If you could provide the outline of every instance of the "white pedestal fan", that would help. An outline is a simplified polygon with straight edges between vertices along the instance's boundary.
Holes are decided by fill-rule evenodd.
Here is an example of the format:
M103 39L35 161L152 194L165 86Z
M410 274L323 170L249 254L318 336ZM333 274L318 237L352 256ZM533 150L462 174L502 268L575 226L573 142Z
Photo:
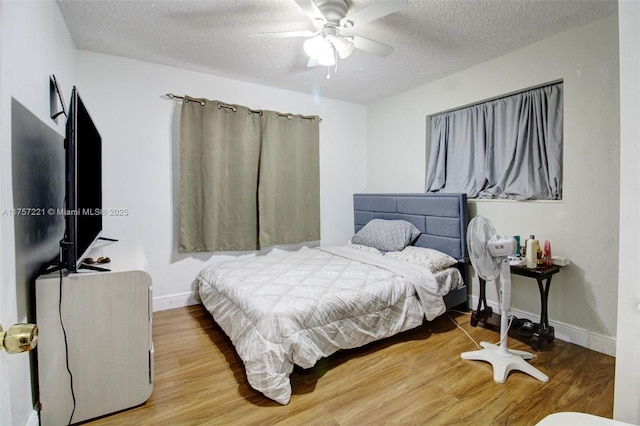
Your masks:
M517 370L524 372L543 382L549 382L549 377L525 361L534 358L534 355L524 351L507 349L508 315L510 306L511 290L511 274L508 256L514 252L516 247L516 239L503 237L497 234L491 222L482 216L476 216L470 221L467 232L467 243L472 264L477 274L486 281L499 279L502 294L501 309L500 344L496 345L485 342L480 343L483 349L462 353L461 358L469 360L479 360L491 363L494 369L494 380L499 383L504 383L510 371Z

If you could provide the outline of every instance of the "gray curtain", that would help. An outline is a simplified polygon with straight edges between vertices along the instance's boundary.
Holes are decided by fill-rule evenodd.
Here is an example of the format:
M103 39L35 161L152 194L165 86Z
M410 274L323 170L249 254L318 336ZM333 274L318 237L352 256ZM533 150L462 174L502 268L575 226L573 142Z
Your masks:
M319 163L319 120L314 118L304 118L298 115L285 116L272 111L264 111L263 116L262 152L259 179L259 241L261 247L307 241L315 241L320 239Z
M319 240L319 159L318 150L318 117L284 116L271 111L253 111L245 107L207 100L185 97L181 112L180 173L180 226L178 252L248 251L276 244L294 243Z
M218 101L207 101L203 106L197 101L184 101L181 114L180 171L180 232L178 252L254 250L258 248L257 195L261 139L261 117L240 106L234 106L235 110L221 106Z
M426 181L426 192L466 192L469 198L505 198L521 200L530 199L562 199L563 91L562 82L477 105L431 117L431 140L432 146Z

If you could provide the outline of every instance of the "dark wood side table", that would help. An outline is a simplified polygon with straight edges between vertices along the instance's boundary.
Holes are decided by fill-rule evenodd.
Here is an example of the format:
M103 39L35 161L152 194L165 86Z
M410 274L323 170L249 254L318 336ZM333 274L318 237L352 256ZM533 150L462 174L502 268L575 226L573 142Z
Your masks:
M512 274L536 279L539 289L541 306L540 323L535 327L531 337L522 336L510 330L509 334L513 337L530 344L533 350L540 351L544 345L554 340L554 328L549 325L548 316L548 299L551 280L552 276L560 271L560 267L555 265L547 267L539 267L535 269L531 269L521 266L510 266ZM481 322L488 328L499 331L500 318L499 314L494 314L491 308L487 306L485 289L486 283L483 279L479 278L480 288L480 292L477 309L472 313L470 323L473 326L477 326Z

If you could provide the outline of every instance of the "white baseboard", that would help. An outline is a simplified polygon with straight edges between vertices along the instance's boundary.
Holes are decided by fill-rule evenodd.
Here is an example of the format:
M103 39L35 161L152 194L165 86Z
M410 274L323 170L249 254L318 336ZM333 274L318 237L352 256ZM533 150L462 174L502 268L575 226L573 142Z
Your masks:
M602 335L586 329L572 325L550 320L549 325L554 327L554 332L555 338L572 343L611 356L615 356L616 350L616 341L615 337ZM540 321L540 315L513 308L511 308L511 314L519 318L527 318L536 321ZM487 305L491 307L496 312L501 311L499 306L496 302L487 301ZM472 308L478 305L478 296L470 296L470 305Z
M185 292L176 294L157 297L153 297L153 311L159 311L188 306L201 303L197 296L192 292Z
M602 335L589 330L572 325L550 320L550 325L554 327L554 334L556 338L611 356L615 356L616 350L616 341L615 337ZM200 301L193 292L186 292L153 298L153 311L159 311L188 306L200 303ZM536 314L512 308L511 313L517 317L531 319L535 321L539 321L540 317ZM490 301L486 302L494 311L499 312L500 308L498 304ZM478 296L470 296L470 306L475 307L478 303Z
M615 357L616 355L616 337L602 335L594 332L590 332L589 349Z

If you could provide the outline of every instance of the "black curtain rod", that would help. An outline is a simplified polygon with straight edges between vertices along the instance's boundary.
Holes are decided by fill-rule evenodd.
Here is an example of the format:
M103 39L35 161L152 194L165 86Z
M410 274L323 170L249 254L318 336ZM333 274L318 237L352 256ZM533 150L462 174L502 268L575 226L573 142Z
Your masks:
M179 96L172 93L167 93L166 96L171 99L177 99L181 100L185 102L196 102L203 106L207 104L207 100L203 98L195 98ZM224 108L229 109L233 111L237 111L237 105L229 105L219 102L217 103L218 109ZM276 116L283 118L291 119L296 115L289 113L286 114L282 113L276 112ZM300 119L314 120L316 118L313 116L309 116L299 115ZM252 110L250 108L248 112L258 114L262 117L263 111L261 110ZM322 122L322 118L318 118L320 122Z

